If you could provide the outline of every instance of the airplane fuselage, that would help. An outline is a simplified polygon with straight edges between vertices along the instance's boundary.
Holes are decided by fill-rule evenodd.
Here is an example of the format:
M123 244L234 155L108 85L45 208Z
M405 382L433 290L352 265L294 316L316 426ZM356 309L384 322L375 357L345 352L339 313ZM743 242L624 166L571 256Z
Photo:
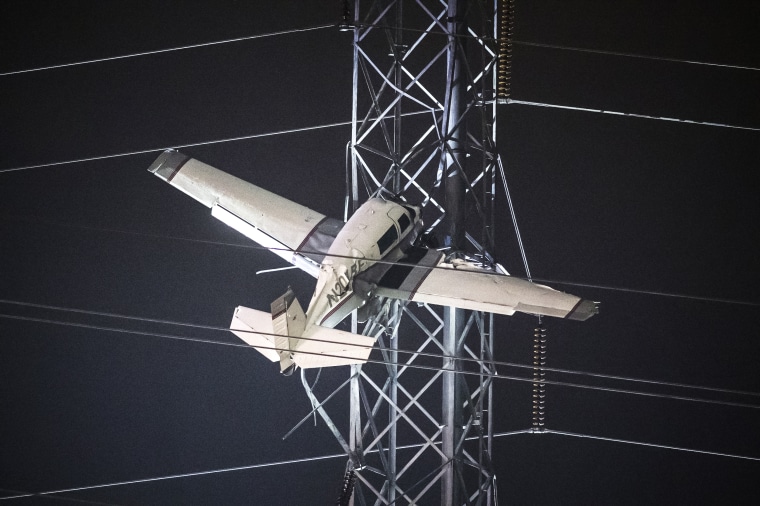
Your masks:
M365 303L369 294L354 293L352 282L357 275L372 266L379 260L395 261L403 256L403 252L416 238L421 227L419 208L388 201L378 198L373 198L364 203L352 216L337 235L321 265L316 288L307 311L308 318L307 325L314 324L333 327L352 311Z

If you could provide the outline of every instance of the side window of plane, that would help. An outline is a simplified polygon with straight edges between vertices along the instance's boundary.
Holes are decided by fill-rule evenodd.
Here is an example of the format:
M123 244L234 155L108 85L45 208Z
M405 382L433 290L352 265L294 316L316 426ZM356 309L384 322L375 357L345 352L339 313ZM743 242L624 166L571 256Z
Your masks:
M403 206L408 212L412 219L413 221L416 217L416 212L414 208L410 206Z
M406 214L402 214L399 218L398 220L399 228L402 234L405 232L411 223L411 222L409 218Z
M396 229L395 225L391 225L389 229L382 235L378 241L378 246L381 257L398 239L398 233Z

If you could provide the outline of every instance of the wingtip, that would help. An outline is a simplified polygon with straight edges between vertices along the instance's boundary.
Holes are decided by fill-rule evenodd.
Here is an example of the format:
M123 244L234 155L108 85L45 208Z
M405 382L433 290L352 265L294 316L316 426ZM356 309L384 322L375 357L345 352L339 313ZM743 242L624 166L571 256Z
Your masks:
M147 170L165 181L170 182L172 179L186 162L191 158L173 149L167 149L158 156Z
M593 301L581 299L565 318L567 319L579 321L584 321L599 313L599 303Z

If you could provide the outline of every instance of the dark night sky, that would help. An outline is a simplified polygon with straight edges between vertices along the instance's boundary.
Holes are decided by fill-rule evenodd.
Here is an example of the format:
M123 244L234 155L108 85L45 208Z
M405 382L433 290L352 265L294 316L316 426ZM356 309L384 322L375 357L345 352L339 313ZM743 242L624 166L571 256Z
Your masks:
M290 285L306 301L314 285L309 276L291 271L256 277L255 271L284 265L273 254L250 248L173 239L169 237L248 245L245 239L210 217L209 211L145 172L161 148L348 120L351 112L351 36L329 29L67 68L0 77L0 170L154 148L146 154L0 173L0 299L226 327L237 304L264 309ZM757 250L759 132L517 105L500 109L498 138L533 276L545 279L753 302L743 305L555 284L559 288L603 303L601 314L586 322L548 321L550 366L554 367L760 393L757 291L759 268ZM311 409L297 377L284 378L254 350L0 318L0 490L35 492L341 453L325 426L308 423L285 442L280 437ZM555 435L519 435L497 439L495 460L501 504L755 504L760 495L759 462ZM338 22L339 1L278 2L263 9L252 2L69 2L52 5L5 2L0 9L0 72L4 72ZM760 72L516 45L513 69L515 99L746 126L760 128ZM760 3L726 2L705 7L684 1L516 1L516 40L756 67L760 67ZM548 388L547 427L557 430L760 458L760 410L561 387ZM344 189L344 152L349 126L182 149L188 154L323 213L341 218ZM337 496L346 460L338 459L70 493L63 496L115 504L330 504ZM184 329L2 304L1 314L239 342L227 333ZM496 383L496 432L527 428L530 424L529 385L501 380ZM533 317L498 318L497 359L530 363ZM760 405L758 398L591 379L589 384ZM497 255L510 272L521 273L521 262L503 205ZM325 371L321 385L326 391L346 378L346 368ZM36 498L6 501L10 504L74 504L65 500ZM340 398L330 409L336 419L348 410Z

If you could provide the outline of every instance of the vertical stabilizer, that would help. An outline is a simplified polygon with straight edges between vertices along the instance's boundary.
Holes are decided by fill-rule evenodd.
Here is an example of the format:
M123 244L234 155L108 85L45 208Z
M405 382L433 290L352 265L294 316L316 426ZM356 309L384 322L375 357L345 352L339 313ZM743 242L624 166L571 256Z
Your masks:
M290 375L295 368L292 353L298 338L302 336L304 332L306 320L305 314L292 289L288 288L287 292L271 303L271 316L275 343L280 359L281 374Z

